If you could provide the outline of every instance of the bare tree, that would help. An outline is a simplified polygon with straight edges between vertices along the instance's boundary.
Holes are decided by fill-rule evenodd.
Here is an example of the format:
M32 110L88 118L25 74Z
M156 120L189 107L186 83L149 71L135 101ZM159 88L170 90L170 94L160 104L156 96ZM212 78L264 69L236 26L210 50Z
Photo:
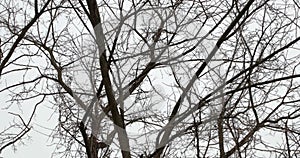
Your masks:
M52 134L56 147L55 155L66 157L152 157L255 157L260 156L295 157L299 156L300 112L299 75L299 34L300 2L293 0L234 0L230 1L180 0L163 1L141 0L124 1L70 0L19 1L15 2L4 0L0 7L1 50L0 79L0 91L2 96L9 96L9 105L2 105L8 109L16 105L22 106L27 102L34 103L34 110L29 120L16 113L11 114L23 122L14 124L2 132L0 138L3 143L0 147L0 151L24 139L32 127L32 118L39 113L35 107L46 105L51 106L54 113L58 115L57 125ZM9 136L14 128L20 128L20 133Z

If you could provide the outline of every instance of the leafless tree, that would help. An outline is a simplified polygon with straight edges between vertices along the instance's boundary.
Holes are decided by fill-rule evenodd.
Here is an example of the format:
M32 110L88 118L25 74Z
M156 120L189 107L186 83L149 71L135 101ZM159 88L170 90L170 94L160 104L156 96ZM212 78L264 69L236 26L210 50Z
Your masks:
M256 157L260 156L283 157L299 157L300 124L299 61L300 2L293 0L223 0L173 0L169 1L135 0L128 1L120 0L109 1L105 0L46 0L16 1L2 0L0 8L0 49L0 95L6 97L7 104L2 108L10 109L17 105L23 109L28 102L35 107L28 119L17 113L10 114L22 123L14 123L0 134L0 152L9 146L21 142L27 143L24 139L33 126L32 117L39 114L36 107L48 105L57 116L57 125L50 136L54 139L56 150L53 156L58 155L64 157L155 157ZM16 129L22 129L17 133L12 133Z

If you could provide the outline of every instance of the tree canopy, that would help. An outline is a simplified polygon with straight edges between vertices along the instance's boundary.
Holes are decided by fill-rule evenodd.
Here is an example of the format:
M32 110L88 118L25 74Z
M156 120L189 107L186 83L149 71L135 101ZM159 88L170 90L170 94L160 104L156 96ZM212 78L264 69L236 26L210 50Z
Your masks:
M49 135L56 149L53 153L52 157L86 157L90 158L105 157L222 157L296 157L300 155L300 104L299 82L300 18L300 3L296 0L210 0L157 0L38 0L22 0L16 1L2 0L0 6L0 99L2 111L9 110L7 119L2 121L8 124L0 133L0 153L11 147L18 148L18 142L26 143L31 130L35 128L35 118L39 114L39 106L46 106L54 116L56 126Z

